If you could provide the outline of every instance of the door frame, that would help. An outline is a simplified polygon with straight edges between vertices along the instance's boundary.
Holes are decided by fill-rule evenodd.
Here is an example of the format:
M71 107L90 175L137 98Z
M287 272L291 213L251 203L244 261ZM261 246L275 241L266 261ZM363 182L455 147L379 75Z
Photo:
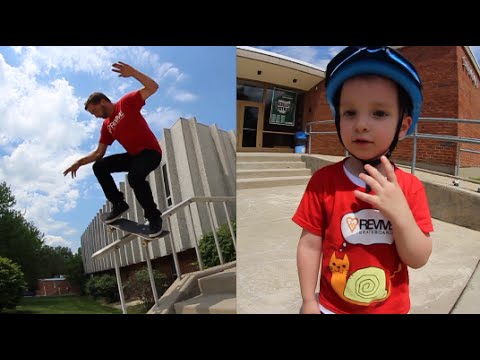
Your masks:
M261 151L263 146L263 139L264 117L264 105L262 102L258 102L241 100L237 100L237 151L249 152L247 151L256 152ZM244 117L244 109L249 106L250 107L257 107L258 109L257 129L256 142L256 147L242 147L243 139Z

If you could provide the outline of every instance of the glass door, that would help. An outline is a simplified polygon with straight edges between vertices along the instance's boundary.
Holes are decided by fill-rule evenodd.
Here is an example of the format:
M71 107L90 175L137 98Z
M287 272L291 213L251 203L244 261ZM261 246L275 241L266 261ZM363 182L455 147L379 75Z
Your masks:
M260 151L262 147L263 117L264 108L262 103L247 101L237 101L237 150L242 151Z

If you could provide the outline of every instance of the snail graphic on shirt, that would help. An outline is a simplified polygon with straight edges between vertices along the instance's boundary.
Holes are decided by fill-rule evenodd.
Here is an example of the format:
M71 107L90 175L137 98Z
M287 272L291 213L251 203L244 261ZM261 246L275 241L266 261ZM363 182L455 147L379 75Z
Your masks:
M353 274L349 274L350 264L347 254L342 258L337 258L335 252L333 252L329 264L329 268L332 273L331 280L331 285L335 292L345 301L353 304L367 306L374 302L378 302L386 300L390 294L391 287L389 278L387 278L384 270L376 267L369 267L356 270ZM398 269L392 276L402 269L400 263Z

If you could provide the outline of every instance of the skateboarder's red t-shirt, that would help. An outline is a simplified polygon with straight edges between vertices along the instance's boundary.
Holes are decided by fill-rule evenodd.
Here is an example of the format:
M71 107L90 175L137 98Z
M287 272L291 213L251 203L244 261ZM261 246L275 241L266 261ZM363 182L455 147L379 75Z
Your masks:
M135 155L146 149L156 150L160 153L162 152L159 144L155 136L148 126L146 121L139 110L146 104L139 91L135 91L124 96L116 103L112 115L104 120L101 130L100 143L110 145L117 139L130 155Z
M380 211L355 197L354 190L365 191L362 181L346 171L342 162L321 168L312 176L297 210L292 219L297 224L311 233L322 237L322 253L319 303L323 312L344 313L408 313L410 307L408 267L403 264L396 250L391 224ZM421 182L414 176L394 166L395 174L418 226L425 234L433 231L430 213L424 188Z

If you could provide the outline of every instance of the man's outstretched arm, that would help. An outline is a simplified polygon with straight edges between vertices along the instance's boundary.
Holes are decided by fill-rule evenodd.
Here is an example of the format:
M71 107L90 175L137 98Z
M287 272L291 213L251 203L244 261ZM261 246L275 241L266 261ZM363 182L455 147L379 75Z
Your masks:
M113 67L112 71L119 73L119 77L128 77L132 76L140 82L144 87L139 91L144 101L145 100L157 91L159 86L154 80L127 64L120 61L112 65Z
M71 172L72 178L76 178L76 173L79 167L95 161L101 159L105 154L108 145L100 143L99 143L96 150L95 150L89 154L78 160L63 172L64 176Z

